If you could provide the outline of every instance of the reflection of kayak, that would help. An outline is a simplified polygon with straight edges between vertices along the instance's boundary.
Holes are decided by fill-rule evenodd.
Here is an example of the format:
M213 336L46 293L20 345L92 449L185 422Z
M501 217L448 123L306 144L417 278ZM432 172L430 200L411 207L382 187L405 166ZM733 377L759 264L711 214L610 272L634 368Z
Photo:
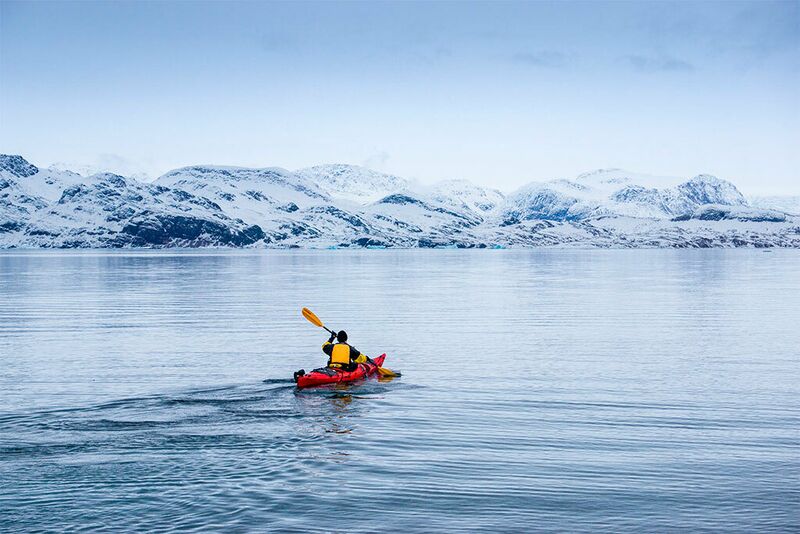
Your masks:
M333 369L326 367L316 369L306 374L295 373L295 379L298 388L312 387L319 385L335 383L350 382L365 378L366 377L375 374L386 358L386 353L374 359L374 364L369 362L358 364L357 370L349 371L344 371Z

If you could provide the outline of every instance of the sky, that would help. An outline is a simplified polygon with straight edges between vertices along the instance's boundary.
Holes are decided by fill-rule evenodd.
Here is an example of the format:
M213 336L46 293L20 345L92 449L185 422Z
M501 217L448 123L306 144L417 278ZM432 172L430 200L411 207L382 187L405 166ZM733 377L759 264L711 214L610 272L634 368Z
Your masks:
M529 182L571 177L592 169L614 167L659 175L690 177L705 172L733 181L745 194L800 194L800 2L416 2L279 3L257 2L20 2L0 0L0 153L20 154L41 167L56 163L155 177L171 169L196 163L296 169L323 163L353 163L427 183L445 179L463 179L509 191Z

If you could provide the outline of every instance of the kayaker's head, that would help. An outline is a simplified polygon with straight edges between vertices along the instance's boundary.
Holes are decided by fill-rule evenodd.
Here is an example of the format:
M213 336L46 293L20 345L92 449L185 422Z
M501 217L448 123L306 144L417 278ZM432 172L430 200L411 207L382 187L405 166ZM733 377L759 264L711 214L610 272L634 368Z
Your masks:
M346 342L348 338L347 333L343 330L338 332L337 337L337 341L341 343L345 343Z

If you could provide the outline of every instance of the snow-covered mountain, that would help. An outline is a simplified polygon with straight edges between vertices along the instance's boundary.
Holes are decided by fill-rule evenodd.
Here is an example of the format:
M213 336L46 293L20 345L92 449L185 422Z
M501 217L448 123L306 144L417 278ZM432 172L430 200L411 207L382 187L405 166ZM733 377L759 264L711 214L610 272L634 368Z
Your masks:
M505 200L505 195L498 190L477 186L466 180L446 180L435 185L432 190L432 198L437 202L450 205L458 209L467 209L482 216L486 216L502 205Z
M513 224L524 220L539 219L566 221L613 216L644 218L671 218L693 212L697 207L706 204L744 206L748 203L732 183L707 175L700 175L682 182L670 179L631 174L618 169L609 169L581 175L574 180L558 180L550 182L529 184L508 197L502 216L503 224Z
M183 190L209 199L220 205L225 212L239 218L257 223L283 217L288 214L314 206L330 205L331 199L324 192L306 180L286 170L277 168L252 169L232 167L206 166L195 166L173 170L157 179L154 183L162 186Z
M0 156L0 246L45 247L196 246L232 245L241 246L264 240L265 236L260 227L247 225L226 215L219 206L209 199L178 189L143 183L108 173L82 178L74 173L52 169L39 169L18 156Z
M339 164L326 164L303 169L296 172L298 176L325 192L329 197L338 200L346 200L358 203L374 202L388 195L409 190L411 185L409 181L396 176L382 173L358 166Z
M53 168L41 169L31 164L20 156L10 156L0 155L0 173L8 178L15 179L25 190L30 195L43 198L49 201L57 200L60 196L62 191L68 187L89 182L91 178L84 177L72 171L60 170Z
M426 187L398 177L350 165L323 165L294 172L278 168L257 169L199 165L172 170L151 184L107 172L85 177L68 170L38 168L19 156L0 155L0 247L158 247L181 246L334 247L365 246L407 247L580 246L619 247L800 246L800 220L771 204L750 205L731 182L702 174L689 179L667 178L631 173L617 169L601 170L571 178L530 184L508 195L458 179Z

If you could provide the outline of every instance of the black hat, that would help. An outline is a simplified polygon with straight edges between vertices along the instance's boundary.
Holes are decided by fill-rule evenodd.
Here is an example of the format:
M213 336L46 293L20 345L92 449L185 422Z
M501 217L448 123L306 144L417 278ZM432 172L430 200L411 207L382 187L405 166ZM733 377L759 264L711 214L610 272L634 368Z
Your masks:
M341 343L342 343L346 342L348 338L347 333L343 330L338 332L337 337L337 341Z

